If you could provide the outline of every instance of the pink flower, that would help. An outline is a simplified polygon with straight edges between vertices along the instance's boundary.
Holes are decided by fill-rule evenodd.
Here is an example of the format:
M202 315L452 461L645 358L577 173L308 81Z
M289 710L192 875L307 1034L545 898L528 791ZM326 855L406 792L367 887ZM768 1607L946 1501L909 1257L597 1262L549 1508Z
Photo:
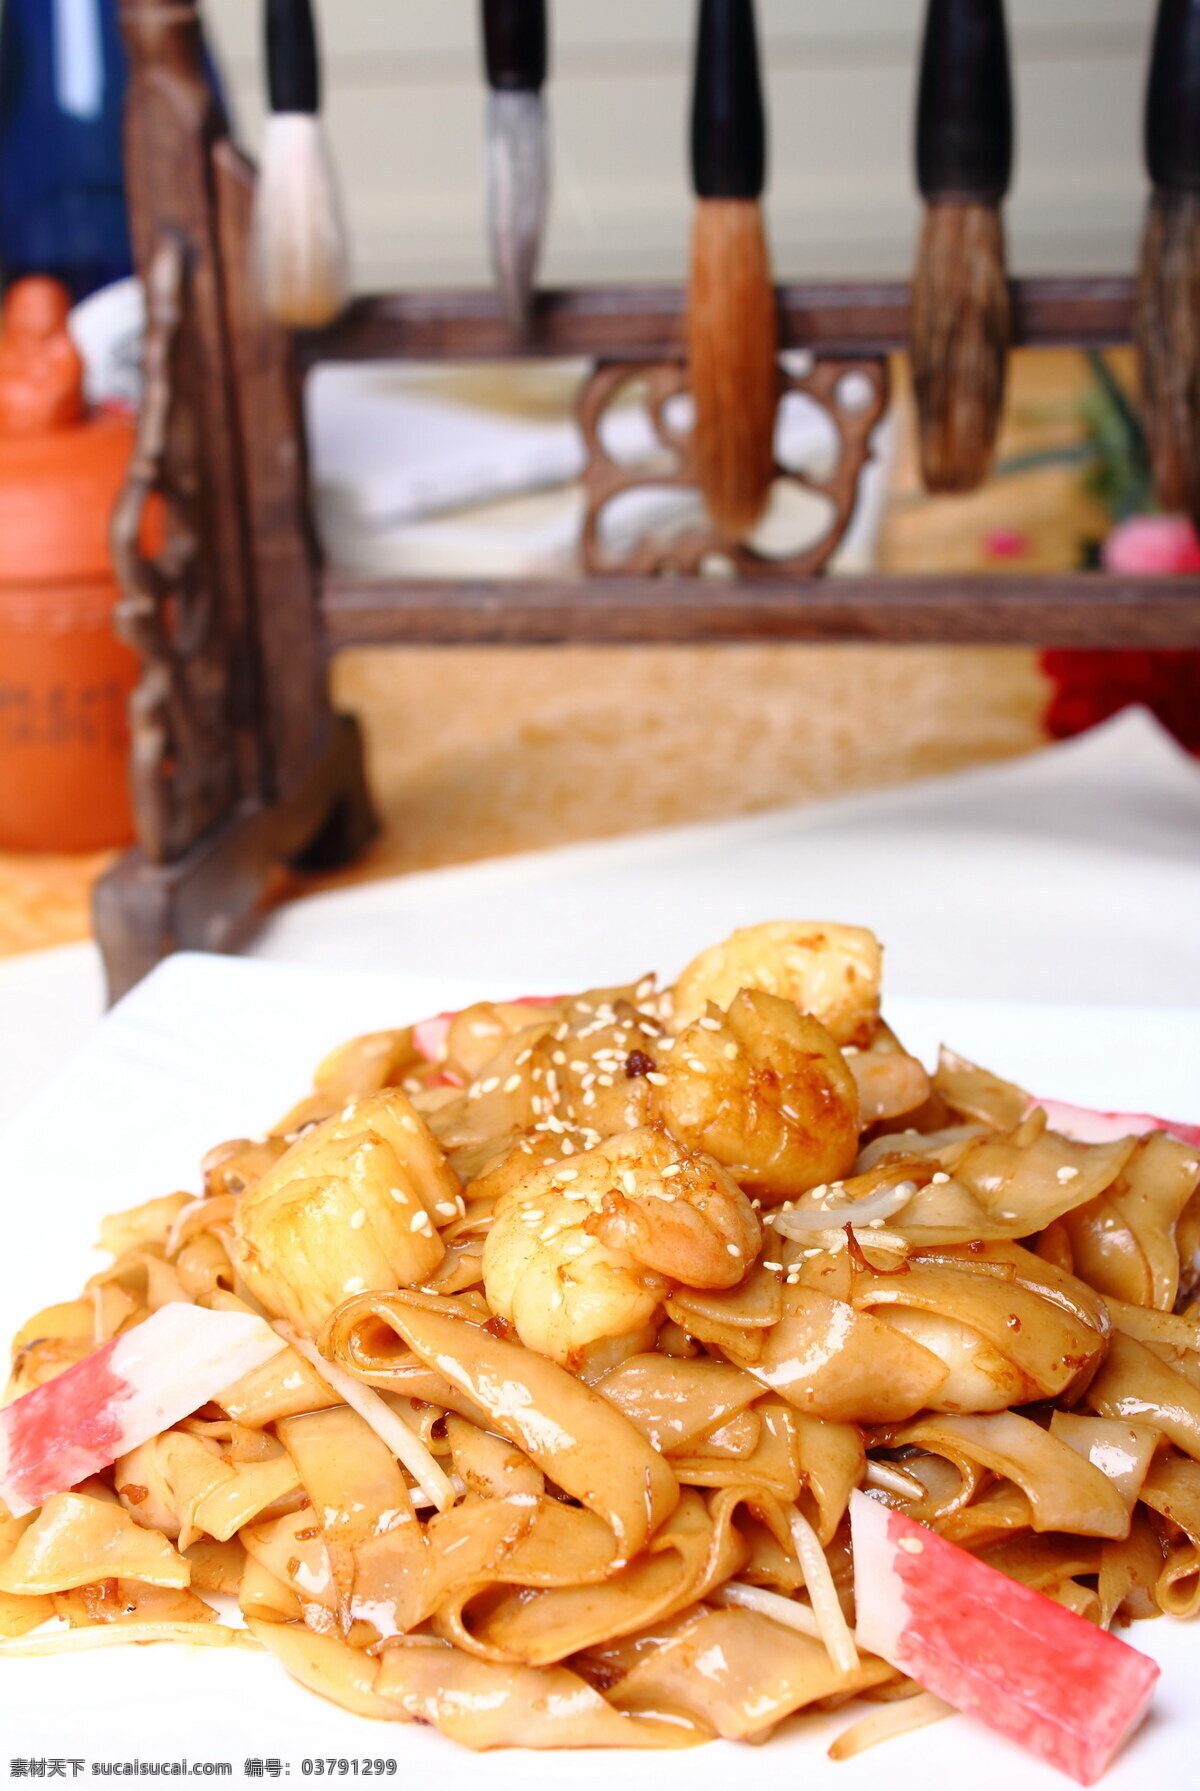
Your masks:
M1030 550L1030 540L1026 534L1016 529L997 528L987 533L983 539L983 546L989 557L999 560L1012 560L1025 557Z
M1103 567L1110 573L1153 576L1200 572L1200 542L1190 521L1183 516L1143 515L1130 518L1118 524L1106 540L1103 550Z

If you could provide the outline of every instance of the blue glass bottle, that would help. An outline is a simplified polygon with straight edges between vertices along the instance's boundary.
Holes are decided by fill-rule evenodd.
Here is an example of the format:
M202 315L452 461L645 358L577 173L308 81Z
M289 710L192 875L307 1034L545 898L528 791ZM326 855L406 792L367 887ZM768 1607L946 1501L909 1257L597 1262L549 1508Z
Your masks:
M29 273L49 274L63 281L75 300L131 272L131 252L123 176L122 123L127 64L118 28L116 0L2 0L0 19L0 273L6 283Z

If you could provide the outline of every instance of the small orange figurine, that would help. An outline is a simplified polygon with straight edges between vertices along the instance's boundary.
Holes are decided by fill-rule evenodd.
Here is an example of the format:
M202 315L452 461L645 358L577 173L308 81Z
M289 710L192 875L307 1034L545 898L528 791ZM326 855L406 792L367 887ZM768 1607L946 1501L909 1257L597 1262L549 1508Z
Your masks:
M137 657L112 633L112 612L118 596L108 549L108 521L133 450L134 426L125 416L86 414L80 358L67 332L68 294L53 280L33 276L12 286L0 312L0 847L28 851L87 851L126 843L133 835L127 780L127 701L137 676Z

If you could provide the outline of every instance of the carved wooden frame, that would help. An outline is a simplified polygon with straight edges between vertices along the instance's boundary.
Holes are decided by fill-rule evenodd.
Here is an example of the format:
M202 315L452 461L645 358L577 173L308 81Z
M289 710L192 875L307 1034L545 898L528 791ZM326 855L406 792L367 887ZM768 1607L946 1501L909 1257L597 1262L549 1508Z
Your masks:
M873 427L887 404L887 360L907 339L907 289L875 284L787 286L779 291L780 345L813 354L811 370L788 381L830 411L842 449L824 480L784 471L831 499L835 517L822 539L783 562L699 528L663 546L643 542L614 567L600 552L599 516L620 493L664 475L616 465L603 447L601 416L619 386L635 376L648 382L658 437L673 459L665 483L689 482L688 443L670 424L666 407L685 390L684 301L680 288L590 289L540 293L527 331L516 333L489 293L390 294L356 300L335 326L310 338L290 338L262 314L249 249L254 172L236 149L203 77L196 0L118 0L130 67L126 125L127 175L136 259L150 292L149 380L136 457L114 522L114 555L123 592L118 625L143 655L143 676L133 702L133 774L139 843L98 883L92 912L114 996L176 948L232 949L253 923L273 868L283 862L343 863L360 852L374 825L355 723L330 707L329 653L349 644L865 640L1200 647L1200 579L819 577L848 524ZM572 579L360 582L322 569L310 506L300 383L305 367L330 359L549 357L584 356L599 364L579 400L587 453L581 577ZM1097 347L1130 339L1131 282L1114 279L1014 282L1016 343ZM868 375L871 402L849 416L837 404L837 386L849 371ZM703 577L715 554L734 576Z

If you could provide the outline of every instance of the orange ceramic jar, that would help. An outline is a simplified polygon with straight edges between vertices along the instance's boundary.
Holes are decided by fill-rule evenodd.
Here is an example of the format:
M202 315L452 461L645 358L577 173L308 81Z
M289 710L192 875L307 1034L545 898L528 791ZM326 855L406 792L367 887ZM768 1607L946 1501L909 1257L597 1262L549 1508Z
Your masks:
M128 783L127 701L137 675L137 658L112 632L112 611L118 596L107 541L109 518L132 453L134 426L125 417L85 415L80 361L66 333L67 294L51 280L31 279L16 283L5 299L0 336L0 847L31 851L85 851L126 843L132 836Z

